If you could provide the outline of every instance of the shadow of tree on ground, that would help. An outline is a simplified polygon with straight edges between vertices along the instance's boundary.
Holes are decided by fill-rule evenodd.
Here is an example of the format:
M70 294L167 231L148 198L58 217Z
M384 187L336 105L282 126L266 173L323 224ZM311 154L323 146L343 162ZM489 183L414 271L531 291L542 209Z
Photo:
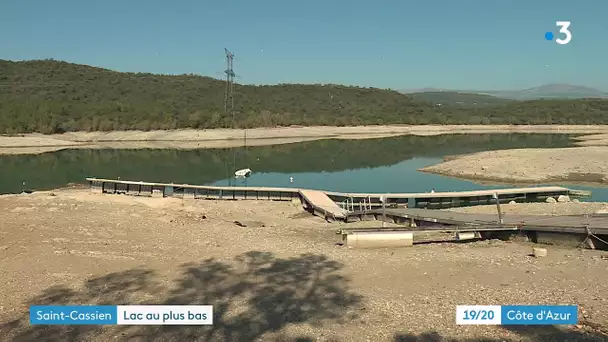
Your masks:
M171 288L158 281L163 278L151 270L138 268L87 280L81 288L75 289L64 286L51 287L30 301L28 305L52 305L87 304L110 305L131 304L200 305L209 304L214 305L214 324L210 326L35 326L29 325L29 315L24 315L12 321L0 325L0 339L14 341L78 341L101 340L158 341L251 341L262 338L267 339L266 333L277 333L273 340L280 341L315 341L311 336L288 336L279 331L290 324L307 323L314 327L330 321L339 323L356 318L363 298L349 290L349 280L338 274L343 265L320 255L306 254L286 259L278 258L268 252L248 252L235 258L233 264L211 259L195 264L181 265L180 274ZM608 341L608 335L597 331L568 331L556 326L505 326L510 336L498 339L480 338L458 339L444 337L434 331L418 335L403 333L394 335L394 342L442 342L555 341ZM352 336L343 340L357 340Z
M505 329L509 331L509 335L502 338L448 338L443 336L436 332L429 332L417 335L403 333L394 335L394 342L497 342L520 341L566 342L599 342L608 341L608 334L597 331L570 331L558 326L504 326Z
M270 253L262 252L249 252L237 257L234 265L210 259L197 264L182 265L181 275L172 288L167 288L156 280L157 276L152 270L136 269L107 275L86 281L82 289L74 290L64 286L50 288L31 300L29 305L105 304L109 305L132 304L159 304L172 305L181 304L202 305L207 304L214 305L214 324L210 326L55 326L30 325L28 314L0 326L0 335L14 341L77 341L108 338L124 340L161 341L252 341L269 332L277 332L290 323L307 323L320 326L326 320L354 319L362 298L348 289L348 280L337 273L343 266L320 255L306 254L286 259L277 258ZM294 340L309 341L309 337L301 337Z

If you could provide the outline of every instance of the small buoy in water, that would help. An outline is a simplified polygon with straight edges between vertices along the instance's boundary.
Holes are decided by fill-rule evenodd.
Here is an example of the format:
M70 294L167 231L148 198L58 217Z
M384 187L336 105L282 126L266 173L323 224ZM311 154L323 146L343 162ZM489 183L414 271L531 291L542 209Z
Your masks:
M290 179L290 183L293 183L293 177L290 177L289 181Z

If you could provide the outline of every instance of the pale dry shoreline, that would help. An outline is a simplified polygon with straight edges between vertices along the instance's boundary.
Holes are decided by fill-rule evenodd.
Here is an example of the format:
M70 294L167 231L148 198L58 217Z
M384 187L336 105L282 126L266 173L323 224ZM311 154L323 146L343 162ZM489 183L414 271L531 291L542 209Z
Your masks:
M534 126L520 125L516 126L506 125L394 125L390 126L373 126L333 127L327 126L301 127L261 128L242 130L223 129L201 130L139 131L89 132L73 132L52 135L28 134L17 136L0 136L0 154L32 154L56 151L64 149L85 148L166 148L175 149L220 148L242 146L246 135L248 146L258 146L290 143L323 139L366 139L405 135L428 136L446 134L483 134L528 133L577 134L587 135L592 134L604 134L603 142L608 134L608 125L538 125ZM580 144L588 144L587 139Z
M517 149L481 152L467 155L451 157L442 163L419 169L421 171L459 178L515 184L534 183L538 184L555 183L582 183L608 186L608 146L593 146L551 149Z

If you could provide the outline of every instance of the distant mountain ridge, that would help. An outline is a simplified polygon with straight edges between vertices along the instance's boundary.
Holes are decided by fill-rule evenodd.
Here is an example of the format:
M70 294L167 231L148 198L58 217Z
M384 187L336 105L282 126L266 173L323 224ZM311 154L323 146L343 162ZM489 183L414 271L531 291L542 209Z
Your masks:
M400 92L408 94L415 93L435 93L442 92L467 94L475 94L488 95L504 99L519 100L532 100L545 98L548 99L567 99L590 98L608 98L608 93L597 89L585 86L565 84L548 84L521 90L490 91L482 90L459 90L431 88L426 88L411 90L404 90Z

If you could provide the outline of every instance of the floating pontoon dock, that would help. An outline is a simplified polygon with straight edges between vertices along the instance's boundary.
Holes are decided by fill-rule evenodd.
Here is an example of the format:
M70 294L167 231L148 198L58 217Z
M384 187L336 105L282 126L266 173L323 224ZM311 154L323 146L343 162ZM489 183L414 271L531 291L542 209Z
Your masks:
M453 207L496 203L495 193L501 203L510 201L529 202L542 201L549 197L556 197L562 195L589 195L580 191L559 187L539 187L450 192L385 194L373 193L358 193L352 194L293 188L257 187L236 187L204 186L184 184L141 182L92 178L87 178L93 192L158 197L176 197L198 199L300 201L308 211L329 221L339 220L349 222L364 220L384 220L403 225L396 230L414 230L418 232L433 230L463 233L486 234L498 231L532 231L536 233L567 233L585 236L608 236L608 215L562 216L503 215L501 220L497 215L481 214L469 214L426 209L436 207ZM387 208L380 208L383 199ZM346 228L343 234L350 234Z
M354 216L348 213L368 212L381 206L383 198L386 207L393 208L425 208L434 209L486 204L492 204L497 201L492 197L497 194L501 203L512 201L527 202L543 201L548 197L554 197L571 194L575 191L561 187L538 187L450 192L418 193L344 193L294 188L260 187L242 187L232 186L228 187L130 181L92 178L87 178L92 190L101 193L113 193L146 196L195 198L200 199L251 200L301 200L304 206L316 215L329 219L346 219Z
M347 221L358 221L372 215L376 219L418 228L443 230L447 227L457 228L462 231L503 230L515 229L526 231L545 231L565 233L589 233L597 235L608 234L608 215L601 214L595 215L565 215L561 216L521 215L504 214L500 217L496 214L482 214L462 213L450 211L402 208L392 209L375 209L364 212L352 212L347 214Z
M395 227L350 228L346 226L337 232L343 236L345 242L352 233L356 235L362 232L373 232L378 235L388 234L395 231L415 233L417 235L433 232L455 234L456 240L460 240L464 233L477 238L506 237L517 233L522 234L536 242L553 244L582 245L589 248L608 249L608 214L584 215L542 216L538 215L484 214L461 213L441 210L415 209L402 208L396 209L384 209L374 209L362 212L349 212L346 218L347 222L363 220L380 220L400 225Z
M165 197L175 197L199 199L232 200L267 200L286 201L299 200L310 211L318 216L333 220L345 220L347 210L339 206L326 195L323 191L292 188L258 187L241 187L233 186L227 187L166 183L157 183L90 178L89 178L85 178L90 184L92 192L119 194L126 194L140 196Z

